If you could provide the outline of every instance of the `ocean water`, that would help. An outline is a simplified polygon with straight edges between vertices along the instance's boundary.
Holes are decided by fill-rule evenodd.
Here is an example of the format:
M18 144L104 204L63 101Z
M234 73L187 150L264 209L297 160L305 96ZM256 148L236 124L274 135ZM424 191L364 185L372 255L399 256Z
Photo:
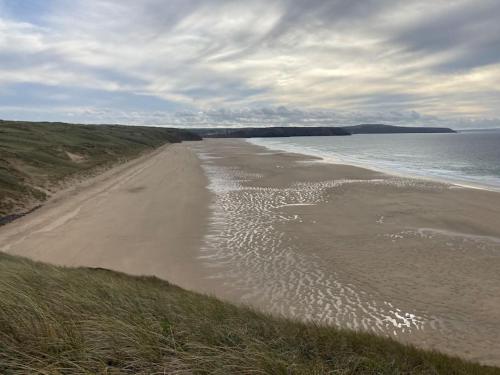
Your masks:
M426 178L462 185L500 191L500 129L491 131L461 132L454 134L396 134L354 135L346 137L302 137L280 138L258 138L248 139L251 143L272 149L298 153L319 157L328 162L360 166L384 172L408 176Z

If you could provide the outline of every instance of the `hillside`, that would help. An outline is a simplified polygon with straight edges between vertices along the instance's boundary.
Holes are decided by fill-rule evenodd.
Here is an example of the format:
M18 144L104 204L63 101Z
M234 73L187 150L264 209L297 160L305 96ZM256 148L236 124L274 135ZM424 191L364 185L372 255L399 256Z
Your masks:
M221 302L213 298L186 291L168 283L152 277L134 277L101 269L74 269L51 266L0 253L0 374L38 373L43 374L110 373L245 374L500 374L500 369L481 366L433 352L419 350L376 336L294 322L269 316Z
M108 125L79 125L59 123L40 123L0 121L0 224L10 221L18 214L28 211L42 202L66 181L77 176L87 176L95 173L116 163L136 157L142 153L168 143L199 139L197 135L178 129Z

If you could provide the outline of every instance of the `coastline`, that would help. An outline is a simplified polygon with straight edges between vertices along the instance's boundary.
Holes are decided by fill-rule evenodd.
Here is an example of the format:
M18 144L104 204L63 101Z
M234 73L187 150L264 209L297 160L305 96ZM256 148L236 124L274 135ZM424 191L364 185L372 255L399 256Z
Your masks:
M211 294L228 301L251 306L267 312L300 320L376 333L427 349L434 349L490 365L500 365L499 323L496 314L500 307L500 243L495 240L500 238L500 203L496 192L460 188L425 180L398 177L355 166L312 162L318 159L302 155L272 151L240 140L226 139L168 145L57 194L38 210L0 228L0 251L60 265L107 268L136 275L153 275L194 291Z
M192 146L201 157L215 200L212 205L213 212L200 261L213 273L207 282L218 296L234 302L248 304L269 312L297 319L358 330L366 330L425 348L440 350L484 363L496 365L500 364L500 346L496 339L500 332L500 325L495 313L500 307L500 279L496 270L500 267L500 203L497 192L463 188L432 181L391 175L349 165L318 163L310 156L274 151L239 140L206 140Z
M287 147L283 145L275 144L267 145L259 141L258 137L244 140L253 145L265 148L273 152L284 152L303 155L306 157L318 158L317 163L325 163L337 165L346 165L371 170L377 172L404 178L420 179L439 183L448 184L463 188L500 192L500 186L475 182L469 180L457 178L432 175L418 174L407 171L408 172L401 171L395 168L377 166L377 165L349 159L342 158L338 156L331 156L327 157L319 154L312 153L307 153L308 149L295 150L297 149Z

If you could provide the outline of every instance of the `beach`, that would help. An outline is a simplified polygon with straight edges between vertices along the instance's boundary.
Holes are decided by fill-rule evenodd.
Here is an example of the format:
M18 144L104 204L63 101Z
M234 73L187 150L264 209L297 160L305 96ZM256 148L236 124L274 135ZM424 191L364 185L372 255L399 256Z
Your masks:
M23 256L33 259L58 265L106 268L135 275L154 275L192 290L194 281L201 277L202 272L192 260L201 245L209 212L210 193L205 188L207 182L196 155L183 144L171 144L163 147L58 193L38 210L10 224L0 228L0 251Z
M498 193L423 180L394 176L352 166L325 163L307 156L274 151L239 140L208 140L194 145L211 183L209 187L214 194L213 212L201 259L212 271L212 284L227 299L256 306L267 311L286 316L391 336L399 340L490 364L500 364L500 325L497 313L500 309L500 201Z
M38 210L0 229L0 250L59 265L108 268L136 275L154 275L186 288L211 294L233 302L247 304L268 312L307 321L372 332L417 345L493 365L500 365L500 324L497 313L500 309L500 203L499 193L386 174L348 165L328 164L304 155L273 151L241 140L227 139L169 145L60 193Z

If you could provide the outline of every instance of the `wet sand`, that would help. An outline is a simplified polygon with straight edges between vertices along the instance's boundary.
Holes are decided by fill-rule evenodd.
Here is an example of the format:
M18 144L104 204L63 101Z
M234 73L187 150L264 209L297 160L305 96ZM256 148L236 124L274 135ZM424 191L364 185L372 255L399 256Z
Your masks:
M255 305L264 310L300 319L370 331L429 348L490 364L500 365L500 193L469 189L430 181L392 176L356 167L322 163L305 156L273 151L238 140L207 140L192 146L200 156L214 196L213 212L200 260L212 275L205 286L217 290L217 294L233 301Z
M57 194L38 210L5 226L0 228L0 251L23 256L57 265L101 267L138 275L154 275L189 289L196 289L203 281L203 271L195 260L202 242L209 213L210 193L206 190L207 181L195 154L185 144L173 144L161 148L140 158L124 164Z
M40 209L0 229L0 250L52 263L71 266L103 267L133 274L155 275L189 289L210 293L234 302L249 304L270 312L300 319L368 331L489 364L500 365L500 217L500 194L491 192L461 188L434 182L391 176L352 166L326 164L305 156L271 151L244 141L227 139L178 144L165 147L58 194Z

